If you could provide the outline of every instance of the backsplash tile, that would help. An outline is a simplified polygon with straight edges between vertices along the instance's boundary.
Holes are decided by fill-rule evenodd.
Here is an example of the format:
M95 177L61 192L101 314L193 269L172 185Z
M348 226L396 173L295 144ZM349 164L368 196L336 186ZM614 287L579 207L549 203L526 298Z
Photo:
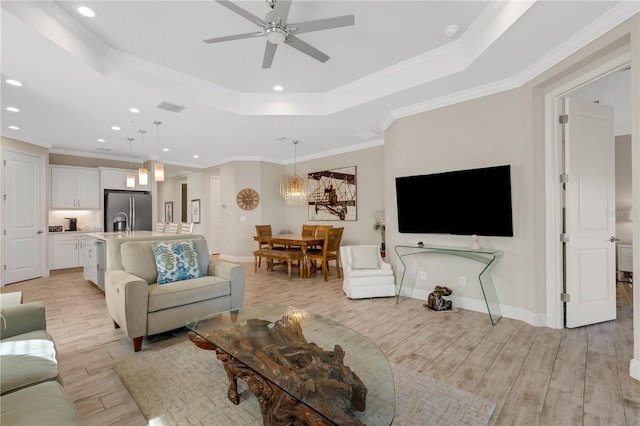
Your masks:
M65 229L68 229L69 221L64 218L69 217L73 217L77 218L77 227L81 230L85 230L90 229L94 230L98 229L102 230L101 219L101 212L96 210L50 210L48 214L48 226L61 226Z

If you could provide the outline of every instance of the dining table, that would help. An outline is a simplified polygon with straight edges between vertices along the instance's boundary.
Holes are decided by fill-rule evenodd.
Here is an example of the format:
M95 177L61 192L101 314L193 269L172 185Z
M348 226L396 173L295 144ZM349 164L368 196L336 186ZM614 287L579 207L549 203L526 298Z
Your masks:
M261 237L260 239L268 244L271 249L275 245L281 245L289 247L299 247L303 255L302 276L307 278L310 274L310 269L308 260L306 255L308 248L316 246L322 247L324 243L324 238L321 236L307 236L292 234L280 234L267 237Z

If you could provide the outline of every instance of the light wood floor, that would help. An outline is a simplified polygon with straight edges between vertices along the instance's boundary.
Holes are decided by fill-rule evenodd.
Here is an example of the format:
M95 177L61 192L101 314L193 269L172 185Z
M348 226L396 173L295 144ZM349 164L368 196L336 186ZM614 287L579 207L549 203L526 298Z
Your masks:
M246 306L262 304L290 304L334 319L366 335L380 346L390 360L413 368L436 379L477 394L495 402L496 408L491 425L640 425L640 383L629 377L629 362L633 355L632 307L632 289L626 285L618 285L618 320L576 329L557 330L533 327L522 322L503 318L493 328L486 314L461 309L456 312L436 313L423 308L423 300L405 299L396 305L395 298L346 300L333 268L328 283L322 280L321 273L310 279L295 278L288 282L284 271L253 273L253 264L246 264ZM47 326L56 343L64 384L85 425L145 425L146 421L112 369L113 360L133 353L131 340L114 328L106 309L103 292L82 278L82 272L74 271L5 286L1 292L23 291L24 302L43 300L46 306ZM143 351L157 349L175 336L168 334L144 340Z

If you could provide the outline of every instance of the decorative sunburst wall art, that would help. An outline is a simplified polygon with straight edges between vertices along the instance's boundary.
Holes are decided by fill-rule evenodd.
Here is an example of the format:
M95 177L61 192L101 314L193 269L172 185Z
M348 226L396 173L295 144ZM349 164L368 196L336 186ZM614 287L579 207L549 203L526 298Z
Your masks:
M309 184L311 187L308 204L308 219L314 221L334 221L342 220L353 221L357 220L357 206L356 199L357 189L356 166L342 168L310 173L308 174Z

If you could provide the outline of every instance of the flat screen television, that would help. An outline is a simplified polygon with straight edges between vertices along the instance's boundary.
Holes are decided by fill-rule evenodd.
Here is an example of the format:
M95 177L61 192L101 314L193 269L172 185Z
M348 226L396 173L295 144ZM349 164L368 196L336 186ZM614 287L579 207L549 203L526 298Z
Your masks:
M398 225L400 233L474 235L512 237L513 231L510 165L493 167L454 171L432 174L396 178Z

